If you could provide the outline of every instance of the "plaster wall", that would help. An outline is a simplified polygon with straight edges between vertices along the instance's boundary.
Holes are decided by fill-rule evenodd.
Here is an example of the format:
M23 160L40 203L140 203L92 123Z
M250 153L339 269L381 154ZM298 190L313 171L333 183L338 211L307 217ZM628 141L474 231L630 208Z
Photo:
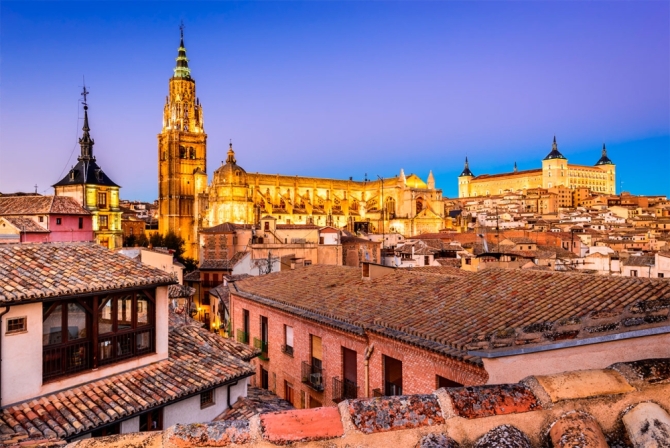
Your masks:
M564 372L567 365L572 370L601 369L618 362L625 362L651 358L670 358L670 334L657 335L621 340L533 353L495 358L483 358L484 366L489 375L488 384L500 384L517 382L531 375L548 375Z
M164 272L175 274L177 277L179 284L183 284L183 268L174 265L174 258L172 254L168 254L157 252L151 250L141 249L141 262L165 271Z
M214 396L214 405L209 406L201 409L200 404L200 394L165 407L163 412L163 428L177 424L187 424L211 421L227 409L228 393L228 386L223 386L215 389ZM235 403L239 397L246 397L247 379L243 379L230 388L231 396L230 405Z
M51 232L49 236L49 241L54 242L89 241L94 241L92 222L92 215L86 215L82 216L74 215L50 215L48 219ZM79 218L83 218L83 228L79 230ZM57 225L57 219L61 219L61 224Z
M135 432L139 432L140 423L139 419L139 415L135 417L121 422L121 426L120 431L122 434Z

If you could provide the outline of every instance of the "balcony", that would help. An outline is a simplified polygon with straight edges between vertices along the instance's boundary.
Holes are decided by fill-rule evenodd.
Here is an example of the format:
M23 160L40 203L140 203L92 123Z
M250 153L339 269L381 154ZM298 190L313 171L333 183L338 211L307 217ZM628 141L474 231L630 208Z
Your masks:
M339 377L333 377L333 387L332 391L333 401L336 403L346 400L353 399L357 398L358 394L358 388L357 383L349 380L348 379L340 380Z
M302 382L306 384L314 390L320 392L324 391L324 374L323 369L312 365L308 363L303 361L302 364Z
M378 389L373 389L372 392L373 397L382 397L383 395L381 389L377 388Z
M268 351L268 342L257 338L254 338L254 347L260 350L262 352L259 356L260 359L265 361L269 360Z
M249 342L249 334L239 329L237 331L237 341L241 343L248 344Z
M281 345L281 352L291 357L293 357L293 354L294 350L292 346L286 345Z
M151 329L140 329L120 334L115 334L107 337L101 336L98 343L99 349L98 353L99 357L99 365L106 365L121 360L155 352L155 331L152 327Z
M74 373L84 370L92 368L92 343L88 340L82 340L71 343L50 348L48 346L43 348L43 369L42 367L43 379L46 381L57 377Z

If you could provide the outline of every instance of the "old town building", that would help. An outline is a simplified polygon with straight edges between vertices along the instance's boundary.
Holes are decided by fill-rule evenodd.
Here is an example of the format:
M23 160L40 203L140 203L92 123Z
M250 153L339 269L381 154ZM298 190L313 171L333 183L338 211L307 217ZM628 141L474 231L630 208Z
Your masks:
M8 243L17 242L56 242L93 241L94 237L92 229L92 215L72 198L63 196L50 196L33 195L29 196L0 196L0 242Z
M84 87L83 93L84 117L83 133L79 141L81 152L77 163L60 181L53 185L56 196L67 196L73 198L92 214L92 225L95 241L99 244L110 249L122 247L123 234L121 220L122 212L119 206L119 194L120 186L113 182L99 166L93 153L94 140L91 138L88 117L88 107L86 97L88 93Z
M573 366L585 369L605 367L615 361L631 360L638 356L666 356L667 330L636 334L647 323L663 326L664 317L654 318L659 312L665 317L670 283L661 279L637 279L529 270L489 269L472 274L450 267L396 269L363 262L362 269L343 266L313 266L237 281L229 285L232 329L238 341L252 345L263 351L256 363L256 384L274 391L298 407L328 406L347 398L425 393L444 386L471 386L502 381L517 381L529 375L561 372L561 356L571 357ZM528 356L516 346L541 342L544 348ZM603 344L582 348L599 341ZM552 342L564 341L555 347Z
M551 189L558 187L563 187L573 190L582 188L599 193L615 194L616 188L616 169L614 163L609 159L604 143L600 159L592 166L568 164L568 159L561 154L554 136L551 152L542 161L542 168L518 171L515 163L514 172L490 175L486 174L475 176L470 169L468 160L466 159L464 168L458 179L460 198L482 196L487 196L536 188ZM559 205L567 204L569 200L565 192L557 190ZM573 200L569 202L579 202L579 199Z
M175 286L174 276L91 243L43 243L39 244L9 244L0 246L0 328L0 342L2 350L0 389L0 446L8 431L27 430L31 435L39 425L47 437L71 440L120 433L160 430L172 424L210 421L226 409L240 396L246 395L247 377L255 373L248 361L257 354L255 350L207 331L184 315L177 315L168 297L168 286ZM35 419L37 415L48 416L48 422L42 426Z

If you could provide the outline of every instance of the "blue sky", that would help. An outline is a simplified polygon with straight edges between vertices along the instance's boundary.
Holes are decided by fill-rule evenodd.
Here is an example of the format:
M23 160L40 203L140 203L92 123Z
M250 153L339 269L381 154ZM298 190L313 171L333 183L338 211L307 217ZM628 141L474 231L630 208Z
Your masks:
M90 120L98 162L113 180L122 186L122 198L152 200L157 194L157 140L167 88L179 42L179 22L184 20L187 54L203 107L208 138L208 173L212 173L225 157L228 141L232 139L239 164L249 171L356 179L397 174L401 168L425 178L431 169L446 196L457 195L457 178L467 154L474 174L510 171L516 160L520 169L538 168L556 133L561 152L573 163L595 164L604 141L625 189L637 194L670 194L670 3L666 1L608 2L103 2L4 2L0 3L0 101L0 191L32 190L35 184L46 193L76 160L82 113L79 101L83 75L89 90Z

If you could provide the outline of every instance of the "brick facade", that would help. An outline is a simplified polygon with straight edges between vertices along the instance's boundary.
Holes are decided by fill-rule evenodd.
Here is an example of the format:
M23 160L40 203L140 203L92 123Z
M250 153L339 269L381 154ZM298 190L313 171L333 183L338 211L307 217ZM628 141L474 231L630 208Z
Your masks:
M231 292L231 303L234 334L243 329L243 310L249 311L249 343L253 345L255 337L260 339L260 316L268 317L268 360L256 359L252 361L256 367L257 375L251 382L261 387L261 367L268 372L268 388L287 400L285 388L285 381L291 384L294 391L293 405L299 408L303 407L301 393L305 393L304 407L308 407L316 401L324 406L334 406L333 378L343 379L343 360L342 347L355 351L358 392L357 397L372 396L374 389L384 390L383 377L383 355L402 361L403 394L429 393L437 389L437 375L467 386L485 384L488 376L484 370L475 366L454 360L402 342L395 341L380 335L370 333L360 335L339 330L311 320L246 299ZM302 361L310 362L311 357L310 334L322 339L323 354L322 358L324 390L319 392L302 382ZM293 356L283 353L280 347L286 343L284 325L293 327ZM365 391L365 349L371 344L375 346L369 361L369 390Z

